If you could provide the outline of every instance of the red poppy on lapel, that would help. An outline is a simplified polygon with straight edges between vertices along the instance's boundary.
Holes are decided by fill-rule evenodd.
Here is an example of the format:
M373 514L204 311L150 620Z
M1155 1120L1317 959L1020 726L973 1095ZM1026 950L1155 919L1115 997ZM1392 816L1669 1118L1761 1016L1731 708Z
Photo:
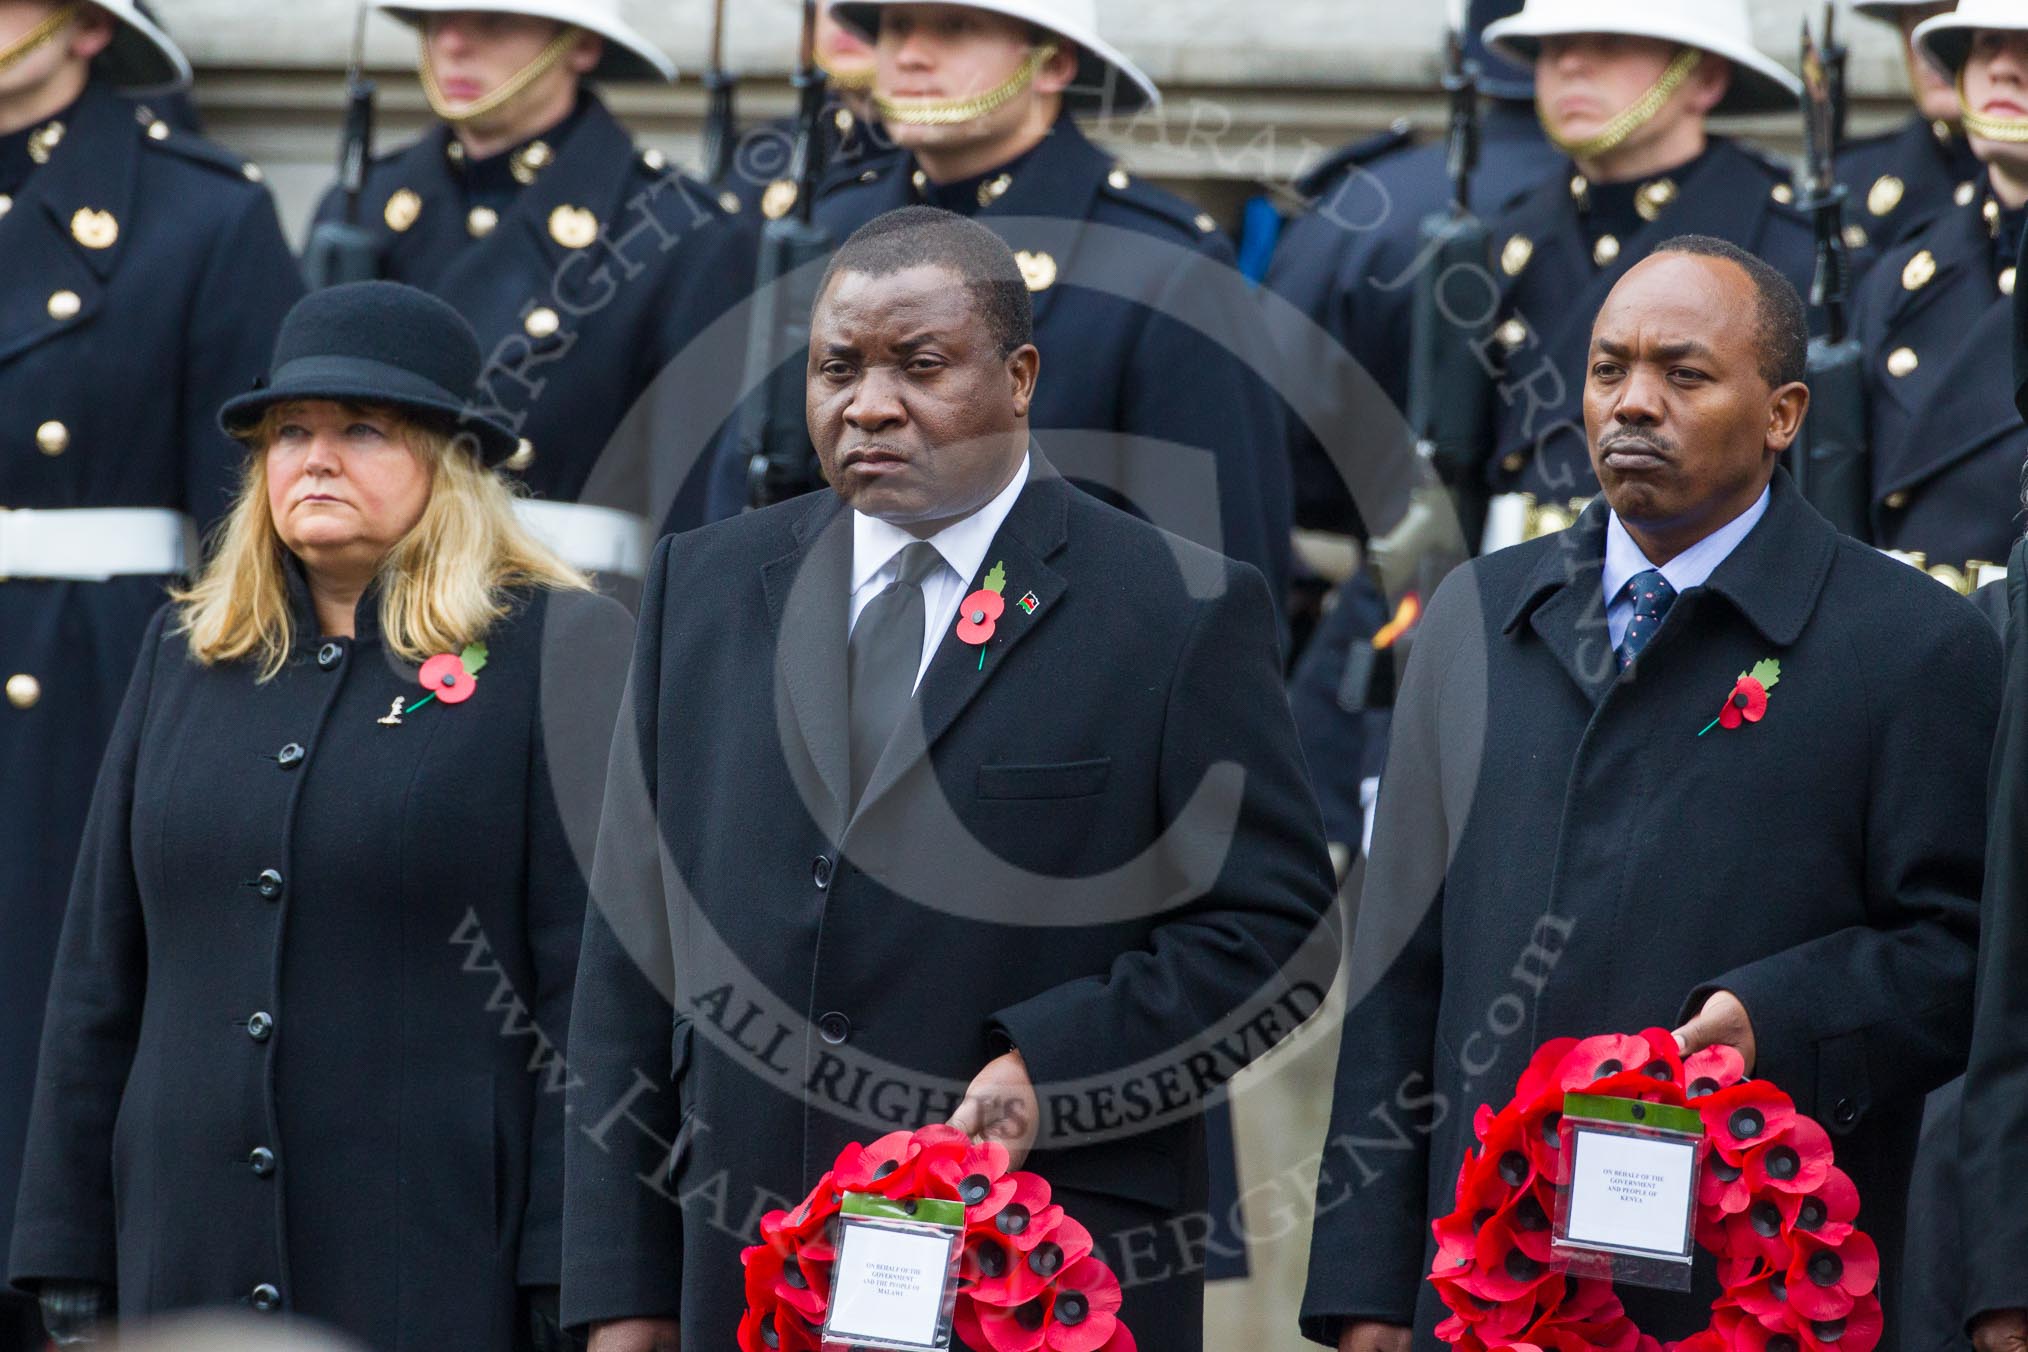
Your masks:
M470 698L476 689L476 674L485 666L486 656L484 645L469 645L460 653L442 653L428 659L420 668L419 679L424 689L444 704L459 704Z
M1003 616L1006 606L1003 593L1006 584L1004 562L996 562L983 581L983 585L965 598L960 608L956 633L961 642L973 646L980 646L990 641L996 631L997 620Z
M1781 670L1779 661L1767 659L1756 663L1750 672L1741 673L1717 717L1699 733L1700 737L1716 726L1729 730L1736 729L1744 723L1758 723L1766 716L1770 691L1779 683Z

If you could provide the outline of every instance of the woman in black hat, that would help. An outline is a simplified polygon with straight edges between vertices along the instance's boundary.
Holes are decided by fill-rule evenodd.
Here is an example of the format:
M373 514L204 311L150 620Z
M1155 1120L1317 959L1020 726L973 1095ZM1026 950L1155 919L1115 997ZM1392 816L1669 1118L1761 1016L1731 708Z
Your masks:
M632 634L628 617L524 532L495 465L516 447L511 430L464 411L482 358L471 328L442 301L388 282L317 292L289 315L265 387L227 404L221 422L250 447L240 492L201 574L153 621L103 766L64 930L41 1055L10 1276L65 1324L228 1305L322 1320L377 1349L511 1348L533 1339L558 1280L565 1032L604 763Z

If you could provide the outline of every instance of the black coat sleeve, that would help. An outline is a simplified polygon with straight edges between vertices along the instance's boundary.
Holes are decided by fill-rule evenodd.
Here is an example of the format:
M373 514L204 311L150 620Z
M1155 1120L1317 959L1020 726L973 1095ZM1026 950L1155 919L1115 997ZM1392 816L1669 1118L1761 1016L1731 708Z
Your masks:
M1999 736L1991 763L1990 820L1978 963L1975 1024L1963 1097L1961 1159L1967 1318L1999 1309L2028 1308L2028 1212L2019 1205L2018 1186L2028 1171L2028 984L2021 979L2028 966L2028 793L2023 793L2024 767L2028 767L2028 544L2016 546L2010 566L2006 689Z
M1854 694L1866 702L1873 741L1865 837L1865 920L1739 967L1701 984L1684 1007L1687 1018L1717 989L1734 992L1748 1011L1763 1072L1779 1081L1817 1084L1817 1098L1843 1101L1858 1122L1873 1103L1915 1101L1962 1070L1967 1049L1986 841L1985 785L1966 768L1988 762L1999 705L1999 644L1991 628L1967 607L1953 602L1937 621L1896 628L1894 660L1855 660Z
M169 610L165 606L150 624L96 783L58 949L40 1052L9 1267L12 1283L28 1291L49 1280L88 1281L110 1288L117 1283L112 1135L136 1049L148 977L147 941L131 839L135 772L146 727L152 682Z
M603 596L559 592L548 598L543 612L541 697L536 702L526 809L527 942L534 966L531 1008L549 1056L537 1067L536 1104L517 1279L524 1286L556 1286L559 1282L565 1161L567 1073L560 1053L568 1044L569 1022L606 761L627 667L633 625L623 606Z
M1253 568L1226 565L1227 586L1220 597L1204 602L1176 660L1167 700L1158 792L1163 821L1182 876L1204 876L1208 852L1226 844L1222 835L1201 825L1225 811L1236 812L1225 853L1206 889L1164 917L1147 947L1119 956L1104 977L1071 981L997 1012L991 1022L1022 1052L1035 1083L1065 1083L1151 1062L1167 1062L1217 1022L1282 989L1300 952L1302 977L1327 988L1334 974L1338 943L1323 927L1333 896L1333 872L1281 680L1275 615L1264 584ZM1325 955L1319 967L1304 946L1315 938Z
M1299 1316L1304 1335L1333 1346L1344 1322L1365 1319L1410 1326L1423 1279L1430 1161L1428 1139L1447 1111L1436 1094L1438 1023L1443 984L1444 880L1476 765L1449 763L1446 748L1482 746L1483 708L1461 698L1448 708L1443 689L1447 676L1470 683L1474 667L1461 656L1474 650L1478 618L1471 570L1458 570L1435 593L1411 651L1394 714L1391 745L1379 792L1372 848L1352 920L1346 1010L1328 1134L1321 1155L1308 1278Z
M682 1277L681 1214L671 1187L683 1114L674 1048L684 1044L672 1010L673 960L655 808L662 635L671 539L662 540L648 572L631 668L613 736L570 1024L571 1110L565 1150L562 1263L562 1317L570 1327L621 1318L677 1315Z

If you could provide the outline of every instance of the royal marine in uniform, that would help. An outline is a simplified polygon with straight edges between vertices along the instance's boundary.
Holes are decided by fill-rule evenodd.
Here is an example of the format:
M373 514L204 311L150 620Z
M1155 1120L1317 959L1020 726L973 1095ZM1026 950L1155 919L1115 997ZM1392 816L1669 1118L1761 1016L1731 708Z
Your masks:
M1074 114L1131 114L1159 98L1151 80L1100 38L1090 0L999 0L968 7L988 20L1044 35L991 91L945 87L948 45L981 39L934 37L909 0L834 5L839 20L878 42L876 111L900 149L869 162L857 175L833 175L817 207L817 220L838 240L888 210L921 202L962 212L995 229L1016 251L1033 298L1038 344L1048 356L1032 419L1043 444L1066 476L1175 532L1260 568L1280 596L1288 556L1289 493L1279 405L1258 368L1272 366L1258 309L1235 267L1231 244L1210 215L1139 179L1085 137ZM887 86L898 71L908 97Z
M1881 260L1862 285L1855 306L1856 331L1864 349L1873 488L1871 519L1874 544L1919 560L1940 578L1969 592L1989 569L2004 565L2020 532L2022 473L2028 438L2012 396L2012 300L2024 228L2028 223L2028 118L1968 106L1995 77L2006 76L2009 90L2028 78L2028 63L2004 73L2028 48L2027 39L1969 63L1974 29L2018 29L2028 39L2028 15L2014 7L1998 17L1967 6L1919 29L1926 54L1955 79L1965 74L1968 104L1965 115L1973 144L1986 162L1972 194ZM1993 99L2012 103L2004 88Z
M676 73L666 57L620 18L617 0L410 0L381 8L420 30L423 88L440 120L417 141L376 161L366 177L359 219L377 238L379 276L424 288L452 303L473 324L490 356L475 403L518 430L524 445L507 466L532 492L529 523L574 564L602 574L638 578L654 533L699 522L710 439L733 402L739 344L698 345L693 340L751 289L754 233L710 189L673 169L661 151L639 147L586 81L664 83ZM318 214L329 221L347 210L345 194L334 188Z
M1794 78L1753 46L1745 0L1662 0L1636 7L1605 2L1555 4L1532 0L1518 16L1491 25L1486 36L1494 50L1535 64L1539 100L1551 136L1570 157L1563 171L1525 194L1493 220L1493 269L1504 291L1493 355L1501 361L1490 485L1497 499L1488 522L1487 545L1507 544L1566 520L1538 521L1534 529L1518 528L1526 493L1552 514L1595 493L1580 409L1592 318L1615 283L1661 241L1694 233L1722 238L1764 258L1807 293L1814 266L1814 232L1794 207L1795 191L1783 169L1732 140L1705 134L1706 115L1794 109L1799 92Z
M190 69L175 45L126 0L83 5L38 1L0 7L0 207L0 681L0 759L10 783L0 857L0 1236L8 1233L49 971L92 784L143 634L168 579L192 561L191 542L226 508L242 454L211 422L217 405L259 378L281 319L303 287L260 170L211 143L181 131L120 91L182 88ZM0 1346L8 1346L7 1312L0 1309Z
M1915 52L1910 40L1918 23L1955 8L1948 0L1860 0L1857 11L1895 27L1905 51L1914 109L1902 123L1887 132L1843 144L1837 150L1836 173L1848 192L1848 235L1852 243L1871 249L1871 258L1898 245L1931 219L1957 205L1965 205L1982 170L1963 132L1954 88Z
M827 86L827 101L815 131L822 138L821 161L828 173L857 173L860 162L877 152L891 149L872 111L873 55L867 43L821 7L817 15L813 59ZM711 186L721 191L726 209L759 214L766 220L785 218L797 204L800 192L791 172L799 128L795 117L781 117L749 128L738 137L727 178Z
M1408 405L1409 320L1424 219L1447 210L1454 192L1447 166L1448 146L1440 139L1419 144L1405 121L1330 155L1294 185L1310 206L1283 231L1265 282L1269 290L1289 301L1344 349L1398 409ZM1486 217L1562 168L1563 158L1547 141L1533 109L1530 73L1484 50L1483 27L1522 8L1520 0L1472 0L1466 53L1481 62L1480 158L1470 180L1472 209ZM1308 427L1291 418L1290 434L1295 520L1301 527L1338 532L1353 530L1353 507L1341 477ZM1357 394L1349 390L1336 402L1347 420L1358 418Z

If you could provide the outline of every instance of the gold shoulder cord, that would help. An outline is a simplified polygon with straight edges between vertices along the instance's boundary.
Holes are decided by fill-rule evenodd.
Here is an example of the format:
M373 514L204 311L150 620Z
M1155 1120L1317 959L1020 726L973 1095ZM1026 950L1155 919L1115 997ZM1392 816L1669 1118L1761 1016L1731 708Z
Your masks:
M82 6L74 2L62 6L12 44L0 49L0 72L6 71L57 36L79 12Z
M510 103L562 61L575 46L582 31L567 25L532 61L490 93L466 105L453 105L446 98L435 76L425 35L419 41L418 71L427 102L435 115L442 120L455 124L482 118Z
M874 98L875 107L884 121L914 126L954 126L972 122L1005 106L1027 88L1059 50L1058 44L1051 42L1037 46L1012 76L999 87L964 100Z
M1636 132L1652 120L1701 63L1704 54L1699 48L1683 48L1655 84L1630 106L1617 115L1598 134L1580 141L1567 141L1548 131L1549 137L1558 150L1575 160L1592 159L1615 150ZM1550 124L1546 117L1542 117L1538 106L1538 116L1546 131Z
M1965 86L1966 68L1960 68L1956 86L1965 131L1993 141L2011 144L2028 144L2028 119L2010 118L1991 118L1972 110L1966 97Z

